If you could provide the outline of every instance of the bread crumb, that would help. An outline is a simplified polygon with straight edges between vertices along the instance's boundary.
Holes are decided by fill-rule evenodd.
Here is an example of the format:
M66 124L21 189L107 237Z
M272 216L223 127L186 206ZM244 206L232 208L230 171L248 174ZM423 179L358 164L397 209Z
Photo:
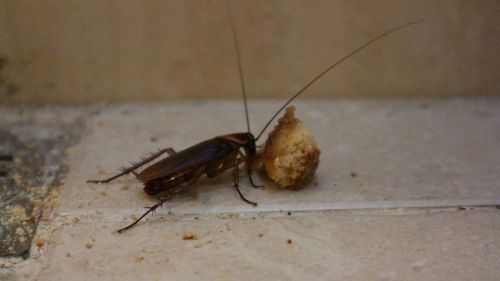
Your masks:
M121 186L121 190L128 190L129 189L129 185L127 184L125 184Z
M87 249L91 249L93 246L94 245L90 243L86 243L88 244L85 244L85 246Z
M350 175L352 177L357 177L357 173L353 172L351 172Z
M303 125L301 121L294 116L295 107L291 106L286 109L285 115L278 120L278 124L269 135L265 145L263 157L264 161L264 165L267 175L281 187L288 189L297 190L302 188L310 182L318 166L320 152L312 135Z
M260 239L261 238L264 236L262 233L258 233L257 235Z
M22 180L22 176L18 174L16 174L11 177L14 179L15 183L19 185L20 183L21 185Z
M144 259L144 257L140 256L139 257L135 257L135 261L138 262L142 262Z
M78 223L81 221L76 217L73 218L73 223L77 224Z
M66 257L71 257L71 253L70 255L69 251L66 255Z
M18 166L22 164L23 162L23 160L22 159L18 157L14 157L13 161L14 165L17 165Z
M61 173L65 174L69 172L69 168L68 166L63 164L62 166L61 164L60 171Z
M43 241L45 240L38 237L37 236L34 240L35 245L38 247L39 247L43 246L45 241Z
M429 103L427 102L422 102L421 101L420 106L422 109L426 109L429 108Z
M287 244L292 244L292 240L290 239L288 239L287 242Z
M187 232L183 235L183 240L196 240L198 239L196 235L196 234L193 233L189 231Z
M195 243L194 243L193 247L195 248L199 248L203 245L201 243L197 242Z

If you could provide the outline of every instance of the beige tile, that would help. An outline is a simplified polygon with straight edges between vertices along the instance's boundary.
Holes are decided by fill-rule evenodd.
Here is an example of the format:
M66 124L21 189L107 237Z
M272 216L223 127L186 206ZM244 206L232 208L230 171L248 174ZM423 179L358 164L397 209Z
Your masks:
M294 217L243 219L234 218L206 217L196 220L175 222L172 217L162 219L158 216L150 221L122 234L117 234L112 231L126 222L114 223L105 221L72 223L62 227L56 238L57 242L48 252L50 261L37 280L261 280L496 280L500 273L500 216L498 211L464 211L428 214L383 216L363 215L331 215ZM187 231L197 235L197 240L183 240L183 236Z
M341 280L494 280L499 275L500 215L495 206L500 205L499 173L500 149L498 145L499 99L456 99L452 100L417 100L354 101L313 100L296 102L297 114L313 132L322 151L320 166L313 184L298 192L280 191L266 183L266 190L252 189L246 180L242 179L242 189L248 198L260 202L256 209L241 201L233 189L230 174L214 180L203 179L136 227L120 235L115 230L128 224L156 200L145 195L139 182L132 176L104 185L86 184L87 179L110 176L120 167L160 147L171 146L179 150L215 135L243 131L245 126L240 103L235 101L179 102L165 104L103 105L48 110L34 109L18 116L15 109L1 108L9 116L7 122L46 122L54 119L81 120L85 125L80 143L67 150L69 172L61 184L61 196L54 212L44 214L46 219L36 234L46 242L40 247L33 246L29 260L0 259L0 279L12 280ZM260 128L280 104L274 101L251 101L252 128ZM197 234L198 240L183 240L182 236L189 231ZM258 175L257 181L266 181Z
M322 151L321 162L313 184L299 192L281 191L271 188L260 190L252 189L246 180L242 178L242 190L248 197L260 203L259 207L254 208L242 202L233 190L230 173L215 180L203 179L172 204L172 211L190 213L231 211L236 212L284 210L310 210L388 207L470 205L489 205L500 204L500 176L497 172L500 161L500 149L498 145L499 99L431 101L423 108L420 101L404 100L378 101L309 101L297 102L297 114L314 133ZM143 207L156 201L142 194L142 186L132 175L104 185L86 184L85 180L112 176L121 167L160 147L173 147L180 150L213 136L245 130L240 102L220 101L214 102L177 103L138 106L128 105L103 108L100 114L91 117L88 121L87 133L70 154L71 170L66 181L65 200L62 200L61 212L70 213L76 210L93 212L94 208L116 208L124 210ZM252 128L260 128L279 104L275 102L251 102ZM350 172L355 172L358 177L352 177ZM130 189L124 190L122 185L127 185ZM150 141L153 136L157 142Z

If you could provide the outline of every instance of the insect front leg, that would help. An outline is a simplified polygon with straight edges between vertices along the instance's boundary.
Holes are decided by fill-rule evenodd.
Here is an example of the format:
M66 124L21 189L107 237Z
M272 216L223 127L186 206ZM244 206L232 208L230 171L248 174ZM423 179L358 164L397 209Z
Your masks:
M254 206L257 206L257 203L249 200L244 197L239 188L239 184L238 167L242 160L238 158L238 154L240 154L240 152L236 150L235 152L230 154L226 156L222 159L215 161L208 166L206 172L208 178L212 178L219 175L229 168L233 167L234 185L238 193L243 201Z
M235 159L235 163L233 171L234 179L234 186L236 189L241 199L245 202L254 206L254 207L258 205L258 203L251 201L244 197L244 196L240 190L239 187L239 180L238 171L239 171L238 167L240 163L240 158L236 157L238 156L236 154L234 158Z
M167 153L170 155L172 155L176 153L174 149L172 148L167 148L165 149L159 150L159 151L146 158L142 159L141 161L137 163L133 163L131 167L123 169L122 172L107 179L101 180L88 180L87 183L107 183L115 179L133 172L134 175L138 175L134 172L137 169L150 162L162 155L162 154Z
M264 186L262 185L256 185L253 180L252 175L252 169L253 161L255 156L250 155L247 150L245 150L246 154L247 155L243 155L238 149L238 154L240 154L242 159L245 159L245 163L249 180L251 184L254 188L264 188Z

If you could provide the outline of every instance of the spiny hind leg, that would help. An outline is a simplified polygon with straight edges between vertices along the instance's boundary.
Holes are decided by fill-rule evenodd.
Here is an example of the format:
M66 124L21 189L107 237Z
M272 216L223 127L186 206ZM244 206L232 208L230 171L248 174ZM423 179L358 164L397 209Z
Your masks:
M161 206L166 202L170 200L180 191L184 188L191 184L192 184L198 180L201 175L201 174L195 176L188 181L181 184L170 191L167 197L160 199L160 201L150 207L147 207L148 210L140 217L131 224L125 227L118 230L116 230L120 233L135 226L135 225L150 213L154 213L157 208Z
M141 217L136 220L131 224L125 227L118 230L119 233L131 228L134 226L146 216L150 213L154 213L156 209L162 205L169 200L172 199L175 194L171 193L170 195L165 198L162 199L151 207L147 207L148 209Z
M150 162L154 160L160 156L165 153L172 155L176 153L174 149L172 148L164 148L166 149L162 149L157 152L152 154L148 157L141 159L141 161L136 163L132 162L132 166L128 168L123 168L121 173L118 174L106 179L102 180L88 180L87 183L107 183L115 179L133 172L134 175L136 175L135 170Z

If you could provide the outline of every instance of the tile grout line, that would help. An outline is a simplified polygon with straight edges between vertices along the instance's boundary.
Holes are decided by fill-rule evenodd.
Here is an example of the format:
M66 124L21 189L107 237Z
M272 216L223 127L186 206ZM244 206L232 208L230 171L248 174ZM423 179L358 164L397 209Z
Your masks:
M366 215L383 215L406 214L425 213L441 211L453 211L467 209L485 209L489 210L496 209L500 206L500 199L463 199L459 200L418 200L396 201L374 202L345 202L316 204L304 204L296 206L292 209L285 204L274 204L264 205L256 209L245 207L228 208L223 210L219 209L207 209L199 208L191 211L175 212L175 206L172 210L158 212L157 215L162 215L173 214L178 217L237 214L241 217L268 217L285 216L288 212L314 215L317 214L343 214ZM56 217L64 218L71 217L99 217L111 221L122 221L124 216L136 216L144 213L144 208L96 208L94 209L81 209L56 213Z

